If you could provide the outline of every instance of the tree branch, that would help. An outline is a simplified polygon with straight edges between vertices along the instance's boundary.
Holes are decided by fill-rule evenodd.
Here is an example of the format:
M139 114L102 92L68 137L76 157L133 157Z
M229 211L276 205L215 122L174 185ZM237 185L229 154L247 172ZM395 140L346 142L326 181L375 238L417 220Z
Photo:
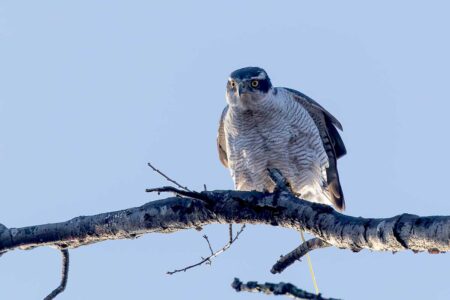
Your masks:
M238 223L255 224L264 224L306 231L334 246L354 250L369 249L379 251L398 251L402 250L425 251L432 253L450 251L450 216L421 217L414 215L404 214L389 218L359 218L340 214L328 206L309 202L299 199L287 192L273 193L234 191L205 191L200 193L183 191L184 197L172 197L147 203L139 207L89 216L81 216L65 222L32 226L20 228L8 228L0 225L0 253L18 248L27 249L34 247L54 245L63 248L73 248L106 240L132 238L147 233L158 232L169 233L185 229L197 228L210 224ZM178 191L172 187L171 191Z
M330 247L331 245L318 238L313 238L303 243L298 247L286 255L281 257L272 268L270 272L274 274L283 272L283 271L297 260L298 260L309 252L316 249L321 248Z
M295 299L322 300L338 300L333 298L325 298L320 295L322 294L315 294L307 292L298 288L292 284L280 282L279 284L269 283L260 284L254 281L252 281L245 283L241 282L238 278L235 278L231 286L238 292L242 291L251 292L261 292L267 294L280 295L284 295Z
M186 187L187 186L183 186L176 181L172 179L166 175L161 171L155 167L149 162L147 165L154 171L163 177L168 181L174 184L180 188L186 191L190 192L191 190Z
M46 300L51 300L64 291L66 287L68 279L69 265L69 253L67 249L61 249L62 259L62 268L61 281L59 286L55 289L47 296L43 299Z
M208 257L204 258L199 262L181 269L179 269L172 271L167 272L167 274L172 275L179 272L183 272L187 271L187 270L201 265L205 263L207 264L211 264L211 259L221 254L231 247L231 246L239 237L245 228L245 225L242 225L241 229L237 232L235 237L233 238L225 245L219 250L215 252L213 250L209 241L208 237L205 235L203 236L207 242L211 253Z

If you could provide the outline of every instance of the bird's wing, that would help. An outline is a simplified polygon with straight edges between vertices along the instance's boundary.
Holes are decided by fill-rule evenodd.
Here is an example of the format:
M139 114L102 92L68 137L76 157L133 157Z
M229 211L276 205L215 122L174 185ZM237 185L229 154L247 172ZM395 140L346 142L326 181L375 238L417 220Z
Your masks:
M226 144L224 128L224 119L228 110L228 104L224 109L221 115L220 122L219 120L219 125L217 139L217 147L219 155L219 158L221 162L224 166L228 168L228 159L226 149Z
M325 149L328 157L329 165L326 171L328 188L331 199L334 205L340 210L344 210L345 206L344 196L341 188L337 166L337 159L345 155L346 153L346 148L336 128L336 127L342 130L342 126L340 122L319 104L315 101L307 96L295 90L287 88L283 88L289 92L293 99L301 104L306 109L318 128Z
M322 134L322 130L328 134L333 145L334 151L337 159L344 156L347 152L344 144L336 128L337 128L343 131L343 128L341 124L335 117L319 104L315 101L302 93L292 89L286 88L282 88L290 92L293 98L297 101L306 109L315 122Z

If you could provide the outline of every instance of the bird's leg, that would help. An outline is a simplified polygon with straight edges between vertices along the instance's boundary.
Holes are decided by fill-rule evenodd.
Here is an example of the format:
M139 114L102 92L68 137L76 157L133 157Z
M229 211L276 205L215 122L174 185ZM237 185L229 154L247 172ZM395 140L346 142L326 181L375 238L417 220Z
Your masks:
M273 201L273 205L277 207L279 197L282 192L291 193L292 193L290 186L287 180L278 169L272 168L268 168L267 170L270 177L274 185L273 193L274 193Z
M275 193L284 192L282 191L292 193L290 186L287 180L278 169L273 168L268 168L267 170L269 175L275 186L274 191Z

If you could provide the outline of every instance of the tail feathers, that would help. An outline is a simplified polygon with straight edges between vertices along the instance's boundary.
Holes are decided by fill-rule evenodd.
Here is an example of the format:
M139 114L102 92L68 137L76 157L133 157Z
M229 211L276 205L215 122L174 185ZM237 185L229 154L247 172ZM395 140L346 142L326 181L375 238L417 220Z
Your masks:
M337 177L330 182L328 184L328 190L330 195L330 199L335 208L336 208L340 211L344 211L345 209L345 202L343 192L340 185L339 180Z
M345 209L345 204L344 197L339 178L339 174L337 168L337 162L333 155L329 156L329 167L326 169L328 192L330 196L330 200L333 205L337 210L342 211Z

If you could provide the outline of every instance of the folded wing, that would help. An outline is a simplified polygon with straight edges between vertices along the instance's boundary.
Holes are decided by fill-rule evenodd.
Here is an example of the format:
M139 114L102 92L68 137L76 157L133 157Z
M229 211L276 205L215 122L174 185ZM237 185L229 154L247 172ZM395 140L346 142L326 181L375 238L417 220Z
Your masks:
M221 162L224 166L228 168L228 159L226 149L226 142L224 128L224 119L226 114L228 110L228 104L224 109L221 116L219 123L218 133L217 138L217 147L219 155L219 158Z
M307 96L295 90L287 88L282 88L289 92L294 100L297 101L306 109L318 128L322 139L323 144L327 154L329 162L329 166L326 170L328 189L331 199L336 208L343 211L345 208L345 201L339 178L337 166L337 159L345 155L347 151L337 129L342 130L342 125L335 117L319 104L315 101Z

